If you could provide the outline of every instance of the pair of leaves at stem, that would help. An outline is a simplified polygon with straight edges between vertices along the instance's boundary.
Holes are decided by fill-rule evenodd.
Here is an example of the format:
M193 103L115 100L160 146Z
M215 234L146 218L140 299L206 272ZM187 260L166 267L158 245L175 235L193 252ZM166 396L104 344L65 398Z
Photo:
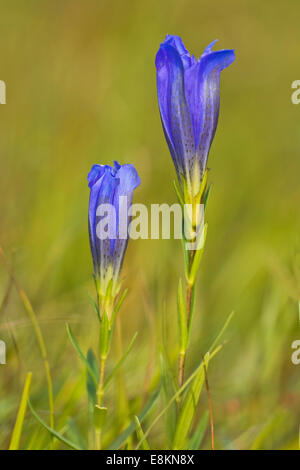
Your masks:
M100 431L103 426L105 425L107 417L107 408L97 405L97 384L99 380L99 370L97 361L92 349L89 349L87 355L86 359L90 367L86 371L86 384L88 396L88 404L90 419L94 424L96 431ZM94 374L91 376L90 370L93 370ZM94 382L93 376L98 380Z
M98 367L96 358L92 350L90 348L86 358L75 338L69 325L67 325L67 331L71 342L83 363L85 364L87 373L87 386L89 401L89 407L92 419L96 420L96 425L101 426L106 418L106 410L97 410L95 414L96 396L96 390L98 382ZM28 401L29 407L33 415L42 426L49 431L49 433L71 449L78 450L83 450L82 444L76 443L66 438L61 434L50 427L36 412L33 408L29 400ZM122 356L106 379L103 388L106 388L114 376L129 354L134 344L138 334L136 332L129 345ZM136 425L134 420L130 425L111 446L116 449L121 447L131 433L135 430ZM138 417L139 421L142 422L146 415L150 410L159 395L155 394Z
M206 170L203 176L200 186L198 194L192 197L188 193L186 185L184 180L182 178L183 188L179 189L177 185L176 180L173 181L175 191L178 201L183 208L184 203L191 203L193 202L198 203L202 202L206 208L206 206L210 191L211 185L207 186L208 170ZM180 190L183 189L183 191Z
M201 233L196 234L196 239L194 243L195 246L191 250L195 252L192 263L190 263L190 257L191 245L188 250L186 245L190 242L185 238L185 225L187 222L187 220L182 219L182 243L184 255L185 269L186 278L190 285L194 284L197 273L199 269L200 262L202 258L207 232L207 223L204 223L205 212L210 192L211 185L206 189L207 179L207 171L206 171L203 178L200 189L199 194L196 198L198 200L204 205L204 210L202 215L203 219L200 224ZM178 188L176 183L174 180L174 186L177 197L180 204L184 211L184 200L179 189Z
M101 429L105 424L107 415L107 408L96 405L96 398L97 386L99 382L99 366L92 350L89 350L86 358L74 337L74 336L69 325L67 325L67 332L72 344L83 362L85 363L87 371L87 388L89 403L89 408L90 416L93 416L94 424L97 430ZM127 294L128 290L125 290L121 296L114 309L110 320L106 311L104 311L100 314L97 303L91 298L93 305L100 323L99 347L101 360L107 357L109 350L112 331L116 315L120 308ZM133 345L133 341L132 341L117 365L119 368L123 361ZM107 386L108 381L110 381L116 371L116 367L113 372L108 378L104 384L103 389ZM135 335L133 340L137 337Z
M114 309L110 320L109 319L110 324L110 328L112 328L114 323L115 318L123 303L128 292L128 289L125 289L119 299ZM96 302L93 297L89 294L89 297L95 311L98 319L101 324L102 319L102 315L100 313L99 308Z
M103 426L105 422L107 411L104 407L100 407L96 406L96 394L99 381L99 366L95 355L91 349L88 350L87 356L86 358L75 338L69 325L67 323L67 333L74 348L86 367L87 375L87 388L89 403L89 409L91 417L93 416L95 427ZM127 348L113 369L106 379L103 386L103 390L105 389L125 360L129 354L136 340L138 332L136 332ZM108 328L108 323L101 323L101 327ZM101 353L106 349L101 348L102 341L101 340L101 332L100 334L100 343Z

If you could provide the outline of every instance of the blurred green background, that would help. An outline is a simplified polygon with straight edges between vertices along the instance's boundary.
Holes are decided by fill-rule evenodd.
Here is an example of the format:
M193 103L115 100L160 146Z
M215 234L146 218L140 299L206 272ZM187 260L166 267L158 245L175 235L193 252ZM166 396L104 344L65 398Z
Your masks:
M208 207L208 237L198 282L192 342L187 367L190 372L200 359L232 310L235 316L226 335L228 342L209 370L217 448L228 448L297 448L300 417L300 368L291 363L291 343L300 337L298 302L300 295L299 207L300 193L299 181L300 107L291 103L291 82L300 78L299 55L300 32L299 25L300 4L297 0L265 2L255 0L216 2L195 0L157 1L53 0L49 2L0 0L0 79L7 83L7 105L0 105L0 149L1 161L0 210L1 216L0 241L19 281L34 305L47 344L54 383L56 416L59 430L71 416L78 426L86 427L86 398L83 369L67 337L64 323L69 322L84 350L97 344L97 321L87 293L94 294L87 228L88 190L86 176L93 163L110 164L116 158L122 163L134 163L143 182L135 196L135 202L152 203L175 202L173 183L175 174L161 126L156 96L155 53L167 33L180 35L189 51L199 57L206 45L218 37L218 48L235 48L237 61L222 73L220 119L209 160L210 178L213 186ZM130 242L123 270L124 284L131 289L120 313L124 346L128 344L135 331L139 331L138 340L124 369L124 380L130 407L134 408L140 390L147 391L160 370L158 354L163 303L167 305L169 350L176 348L176 293L178 278L184 275L180 241L139 240ZM7 448L19 403L26 371L33 371L32 400L44 420L48 415L47 391L43 366L31 325L2 263L0 269L0 294L4 303L0 311L0 338L7 343L7 364L0 367L0 448ZM21 439L24 448L44 447L48 437L28 412ZM108 396L116 423L123 403L112 385ZM164 447L164 428L161 422L150 437L153 447ZM207 408L207 398L204 390L199 407L199 417ZM209 447L208 431L202 447Z

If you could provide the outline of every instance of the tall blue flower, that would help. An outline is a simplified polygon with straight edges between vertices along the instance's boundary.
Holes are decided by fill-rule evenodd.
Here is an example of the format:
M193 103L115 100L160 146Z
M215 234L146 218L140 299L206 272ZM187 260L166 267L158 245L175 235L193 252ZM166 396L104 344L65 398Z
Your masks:
M94 165L91 170L88 176L88 181L90 189L89 210L89 236L94 268L94 272L100 303L104 301L107 297L114 298L119 289L119 277L129 237L128 230L128 222L130 218L127 214L132 203L133 193L135 188L140 185L140 179L134 166L129 164L121 165L117 162L114 162L114 166L104 165ZM99 234L99 228L102 223L103 232Z
M173 160L182 190L192 199L197 196L206 168L208 155L215 133L218 121L220 96L219 91L219 79L221 71L231 64L235 59L234 50L211 51L215 41L207 47L199 60L189 54L180 37L167 35L165 40L161 45L156 56L157 82L158 99L161 117L165 135Z

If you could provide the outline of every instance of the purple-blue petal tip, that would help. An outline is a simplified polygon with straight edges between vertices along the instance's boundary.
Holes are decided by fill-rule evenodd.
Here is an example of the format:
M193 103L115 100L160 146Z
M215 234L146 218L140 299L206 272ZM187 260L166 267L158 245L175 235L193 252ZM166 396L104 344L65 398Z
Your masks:
M179 179L183 187L182 177L192 192L197 192L197 188L191 189L193 181L197 180L197 174L203 175L206 167L207 159L216 129L219 115L220 87L219 80L221 72L235 60L234 50L222 50L212 51L217 39L208 45L198 60L188 52L179 36L167 35L156 56L157 80L157 88L160 113L165 135L175 166Z

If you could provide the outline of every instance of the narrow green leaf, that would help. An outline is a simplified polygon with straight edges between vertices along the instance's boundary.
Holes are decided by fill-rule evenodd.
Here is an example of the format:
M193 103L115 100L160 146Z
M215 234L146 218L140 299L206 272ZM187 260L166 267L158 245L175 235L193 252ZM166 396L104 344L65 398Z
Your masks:
M189 282L192 284L194 284L195 279L199 269L199 267L202 257L204 251L204 247L206 238L207 230L207 223L206 223L203 228L198 244L197 250L195 250L195 254L188 278Z
M108 384L114 376L125 360L129 354L136 340L138 333L139 332L136 332L133 337L130 343L124 353L115 366L112 371L107 377L105 381L103 386L103 390L105 389Z
M203 363L191 386L184 401L179 415L174 438L173 447L174 450L185 449L187 444L187 436L190 430L191 426L197 406L199 398L201 392L205 377ZM204 359L207 368L209 358L209 354L208 352L204 358Z
M139 440L142 440L142 450L150 450L150 447L147 441L144 436L144 432L143 431L139 420L137 416L134 416L136 426L136 430L137 436Z
M47 429L50 434L55 437L63 443L69 447L75 450L85 450L81 448L81 447L67 439L53 429L45 423L45 422L36 412L32 406L29 399L28 400L28 405L31 411L31 412L38 422L46 429Z
M175 180L173 180L173 183L176 195L178 199L178 201L182 207L183 209L184 205L184 204L182 196L180 191Z
M182 283L181 279L179 280L178 289L177 302L179 333L179 337L180 353L185 353L187 345L188 332L187 329L187 317L184 297L183 292Z
M90 293L88 293L88 296L96 313L97 317L99 321L100 323L101 321L101 319L97 303L96 302Z
M67 324L66 323L66 327L68 335L73 346L76 351L81 359L85 364L92 378L96 385L97 385L97 378L94 372L89 363L85 357L78 344L75 338L69 325Z
M86 369L86 385L88 397L88 403L90 418L92 422L93 416L94 408L96 401L97 386L99 379L99 367L96 358L92 349L89 349L87 355L87 361L90 367ZM90 370L92 370L96 379L96 383L91 375Z
M187 446L187 450L198 450L199 447L202 441L207 427L209 417L209 413L210 412L206 411L201 418L201 419L196 429Z
M114 323L115 318L123 303L127 295L128 291L128 289L125 289L116 305L112 314L112 315L110 322L111 327Z
M205 210L209 199L209 198L211 190L212 184L210 184L206 190L205 194L204 195L203 201L204 207Z
M118 450L126 441L130 435L134 432L136 427L134 419L130 424L113 443L109 446L108 450ZM158 397L160 393L160 389L158 389L153 395L145 407L142 411L138 416L139 422L142 423L145 418L148 414L157 400Z
M17 416L10 443L9 450L18 450L21 436L24 419L26 413L27 403L31 382L32 377L32 373L28 371L26 378L24 387L20 404Z

